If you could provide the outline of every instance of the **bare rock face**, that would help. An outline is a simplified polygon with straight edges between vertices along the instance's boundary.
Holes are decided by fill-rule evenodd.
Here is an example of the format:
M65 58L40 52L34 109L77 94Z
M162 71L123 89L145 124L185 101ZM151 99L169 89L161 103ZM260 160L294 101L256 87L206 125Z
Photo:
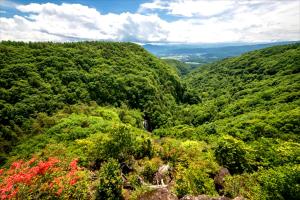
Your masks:
M246 198L239 196L237 197L236 197L232 200L246 200Z
M159 185L163 185L167 184L171 182L170 171L170 166L168 165L162 165L155 174L154 177L153 184Z
M214 182L217 190L218 191L222 190L224 188L224 184L225 178L226 176L230 175L230 173L228 169L226 168L221 168L218 173L214 178Z
M147 192L141 195L138 199L139 200L178 200L177 196L173 194L166 188L160 188L149 192Z
M207 195L200 195L196 196L188 195L185 196L180 199L174 194L169 191L167 187L161 187L145 193L138 197L138 200L246 200L245 198L241 197L237 197L233 199L224 196L212 197L211 197Z
M220 197L209 197L208 195L204 195L194 196L189 195L185 196L179 200L231 200L230 198L222 196Z
M222 197L213 198L210 200L232 200L229 198L224 196L220 196Z
M181 200L210 200L211 198L210 197L206 195L202 195L196 196L187 195L180 199Z

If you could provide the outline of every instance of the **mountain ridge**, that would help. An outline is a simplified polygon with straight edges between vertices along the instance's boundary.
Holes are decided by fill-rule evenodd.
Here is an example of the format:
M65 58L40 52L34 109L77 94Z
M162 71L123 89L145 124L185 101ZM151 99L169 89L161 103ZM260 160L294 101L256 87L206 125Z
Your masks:
M155 55L164 58L169 58L179 60L183 62L189 63L191 62L197 64L202 64L209 63L220 60L226 58L240 55L247 52L264 48L281 45L299 43L299 41L287 41L283 42L266 43L250 44L237 44L233 46L229 44L218 45L218 44L208 46L204 44L200 45L185 44L179 45L151 45L145 44L143 47Z

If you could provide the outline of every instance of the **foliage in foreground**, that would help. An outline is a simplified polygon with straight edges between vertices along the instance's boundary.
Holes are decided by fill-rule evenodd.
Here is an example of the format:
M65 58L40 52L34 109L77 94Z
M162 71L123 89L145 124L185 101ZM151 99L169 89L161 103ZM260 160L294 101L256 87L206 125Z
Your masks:
M37 199L43 199L56 198L67 199L71 198L76 199L86 199L88 196L88 187L87 182L88 176L88 172L82 169L77 166L77 160L75 159L68 165L58 159L50 156L48 159L44 161L33 158L26 162L22 160L19 160L12 163L9 169L0 169L0 178L1 182L0 187L0 199L26 199L30 198Z

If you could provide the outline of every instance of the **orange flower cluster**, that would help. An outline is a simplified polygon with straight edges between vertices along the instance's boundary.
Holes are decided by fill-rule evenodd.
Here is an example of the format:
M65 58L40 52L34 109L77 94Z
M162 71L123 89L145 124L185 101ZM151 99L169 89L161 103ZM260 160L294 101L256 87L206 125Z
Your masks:
M5 172L2 168L0 175L3 176L9 175L8 176L3 178L1 176L2 182L0 185L0 198L3 199L10 199L16 196L16 195L18 191L18 184L21 184L30 185L33 179L38 176L41 175L45 175L47 171L55 165L59 160L55 158L49 158L48 161L44 162L39 162L36 166L32 167L30 167L31 164L35 162L35 158L34 158L27 162L22 161L22 160L12 163L11 167L6 171Z
M78 160L76 159L74 160L70 163L70 169L71 169L68 175L68 176L70 179L70 185L72 185L76 184L79 178L76 174L76 173L78 169L78 165L77 167Z
M77 174L79 167L77 166L78 160L76 159L72 161L69 166L70 170L66 176L63 176L55 178L54 179L50 184L50 188L54 188L55 185L58 189L56 193L57 196L61 195L61 194L63 191L65 186L64 185L64 181L66 180L68 181L70 185L75 185L77 182L79 178L77 175Z
M17 196L19 189L20 184L30 186L35 181L46 174L50 174L54 172L61 171L61 168L56 166L60 161L55 158L50 158L46 161L41 161L34 165L32 164L36 161L34 157L31 161L25 162L21 160L13 163L10 168L6 170L4 169L0 169L0 199L2 200L7 199L11 199ZM79 178L76 174L79 168L77 165L78 160L76 159L69 164L70 170L66 177L70 185L76 184ZM64 188L64 184L60 181L65 178L62 176L53 179L50 184L51 189L54 185L58 186L58 191L57 189L56 195L60 195Z

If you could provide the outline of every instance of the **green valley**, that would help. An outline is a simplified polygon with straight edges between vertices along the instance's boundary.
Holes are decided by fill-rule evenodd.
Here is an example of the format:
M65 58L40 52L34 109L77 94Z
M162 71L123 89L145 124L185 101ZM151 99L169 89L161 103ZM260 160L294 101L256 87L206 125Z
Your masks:
M28 42L0 42L0 199L138 199L143 200L154 199L158 196L167 199L210 199L250 199L256 200L286 199L300 199L300 43L276 46L250 52L237 57L230 58L193 68L186 64L173 60L162 60L149 53L140 46L132 43L112 42L72 42L68 43Z

